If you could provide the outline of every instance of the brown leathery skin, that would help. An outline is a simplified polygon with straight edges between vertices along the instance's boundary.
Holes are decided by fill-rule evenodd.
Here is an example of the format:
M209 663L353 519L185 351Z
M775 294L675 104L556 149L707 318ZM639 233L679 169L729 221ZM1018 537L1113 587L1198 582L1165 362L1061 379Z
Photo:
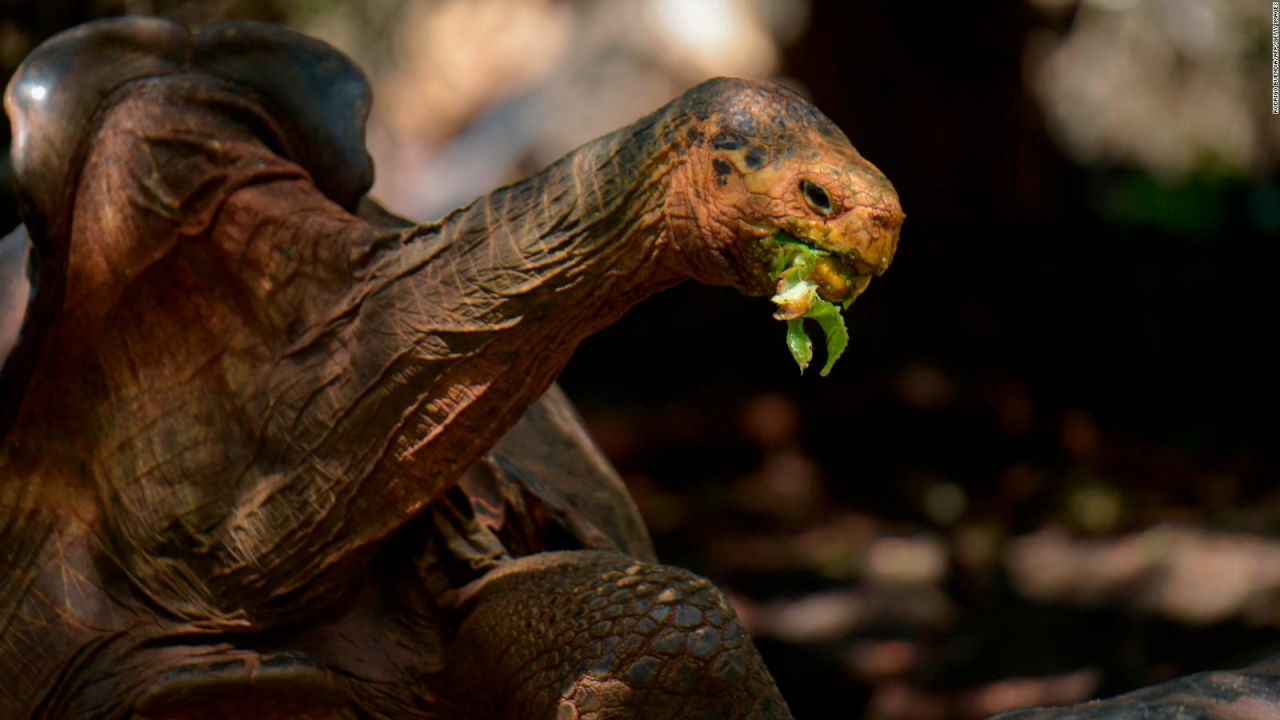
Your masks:
M779 720L792 717L753 644L726 600L707 580L677 568L646 563L613 552L581 551L543 554L517 560L463 590L463 607L470 610L450 651L456 662L446 675L442 691L461 717L513 720L545 718L588 720L654 720L665 718L735 720ZM467 672L468 667L490 668L486 673Z
M0 529L13 541L0 545L0 675L22 677L0 693L0 717L125 717L148 690L204 653L243 653L252 658L293 648L340 674L360 708L396 707L390 716L428 715L432 701L413 684L441 664L430 597L387 592L373 574L387 543L401 537L540 399L581 339L612 322L643 297L687 279L729 284L756 295L773 289L755 249L762 227L816 221L784 188L764 192L747 187L773 175L790 183L832 157L851 179L846 192L825 181L835 202L875 201L823 220L828 235L803 238L841 253L845 242L883 265L901 211L885 210L891 189L872 198L870 172L827 121L788 91L747 81L712 80L634 124L586 145L545 170L430 223L404 228L350 214L350 197L335 203L305 166L286 156L279 102L230 78L185 65L159 76L93 85L94 104L70 138L84 153L40 194L56 211L64 258L48 267L61 287L24 394L0 451ZM726 126L778 151L736 187L716 185L716 129ZM585 546L648 547L642 532L565 523ZM764 109L774 101L794 137L787 145L762 123L749 133L740 108ZM544 493L542 503L568 503L570 515L597 507L571 493ZM48 91L77 99L75 73ZM796 138L820 138L817 160ZM38 140L40 126L23 126L14 134ZM355 652L371 636L390 646ZM881 219L859 231L852 222L861 215Z
M518 556L551 549L579 548L613 550L641 560L656 561L656 555L643 520L624 483L588 434L567 396L554 384L459 482L477 519L497 535L510 554Z

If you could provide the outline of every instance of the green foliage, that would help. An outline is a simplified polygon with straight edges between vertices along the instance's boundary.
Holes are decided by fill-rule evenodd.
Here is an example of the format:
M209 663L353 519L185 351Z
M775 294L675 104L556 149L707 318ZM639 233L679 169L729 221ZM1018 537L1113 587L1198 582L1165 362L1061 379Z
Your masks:
M764 240L766 247L773 255L770 274L778 283L778 291L771 300L780 307L774 317L787 321L786 344L803 374L813 357L813 345L804 328L805 318L816 320L825 337L827 359L820 373L826 377L848 345L848 332L842 316L840 307L818 296L818 285L812 278L815 272L817 259L829 253L804 244L783 232Z

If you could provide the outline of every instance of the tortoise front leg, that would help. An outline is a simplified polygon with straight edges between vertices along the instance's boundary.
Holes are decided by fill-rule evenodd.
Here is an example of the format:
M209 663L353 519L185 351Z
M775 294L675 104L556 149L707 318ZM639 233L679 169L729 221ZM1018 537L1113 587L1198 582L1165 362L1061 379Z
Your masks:
M469 612L458 631L443 692L460 711L479 718L564 719L727 718L769 720L792 717L754 645L722 594L704 579L678 568L639 561L617 553L600 551L547 552L514 560L462 590L461 608Z

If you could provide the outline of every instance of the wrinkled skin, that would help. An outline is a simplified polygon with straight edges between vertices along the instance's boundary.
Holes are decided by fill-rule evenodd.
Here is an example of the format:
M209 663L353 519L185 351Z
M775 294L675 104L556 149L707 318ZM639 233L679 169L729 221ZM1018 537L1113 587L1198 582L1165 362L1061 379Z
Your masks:
M1239 671L1206 672L1183 677L1103 701L1096 701L1061 707L1024 710L1000 715L997 720L1271 720L1280 716L1280 658L1274 658Z
M691 278L763 296L773 290L757 248L759 238L781 227L844 258L847 272L880 273L891 258L902 216L891 187L828 120L793 93L769 85L722 79L700 85L657 112L575 151L540 173L425 225L404 225L361 198L370 177L359 135L363 82L333 50L283 31L251 25L219 25L194 38L169 23L132 18L76 29L34 52L5 95L15 127L14 159L38 282L17 343L3 360L0 465L0 674L0 716L54 718L393 717L788 718L786 706L725 599L704 580L658 564L628 497L551 384L579 341L651 294ZM832 208L800 196L801 181L822 184Z

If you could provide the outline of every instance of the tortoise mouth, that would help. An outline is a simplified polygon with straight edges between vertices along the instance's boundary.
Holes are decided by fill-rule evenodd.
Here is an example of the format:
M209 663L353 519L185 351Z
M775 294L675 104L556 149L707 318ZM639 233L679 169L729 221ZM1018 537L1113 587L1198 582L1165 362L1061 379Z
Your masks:
M771 266L770 279L776 282L785 265L791 261L792 255L779 251L787 246L802 248L812 261L811 271L805 274L816 287L817 294L820 298L846 307L866 290L873 276L877 274L876 269L862 259L857 250L842 250L831 247L821 238L812 237L797 228L786 228L756 224L747 224L749 232L760 241L765 249L765 262ZM776 292L783 293L783 286L779 284Z
M873 274L859 272L860 259L856 251L843 255L823 250L818 245L811 243L801 243L826 253L815 260L815 272L813 277L818 287L818 295L826 300L847 305L864 292L870 283Z
M847 346L848 334L841 312L869 285L870 276L859 275L857 260L850 261L847 253L836 253L822 248L819 242L802 240L787 232L779 232L760 239L760 246L769 268L768 277L776 283L776 292L770 300L778 307L772 317L787 323L787 346L803 374L813 356L813 345L804 328L805 319L815 320L826 337L827 361L819 374L826 376Z

